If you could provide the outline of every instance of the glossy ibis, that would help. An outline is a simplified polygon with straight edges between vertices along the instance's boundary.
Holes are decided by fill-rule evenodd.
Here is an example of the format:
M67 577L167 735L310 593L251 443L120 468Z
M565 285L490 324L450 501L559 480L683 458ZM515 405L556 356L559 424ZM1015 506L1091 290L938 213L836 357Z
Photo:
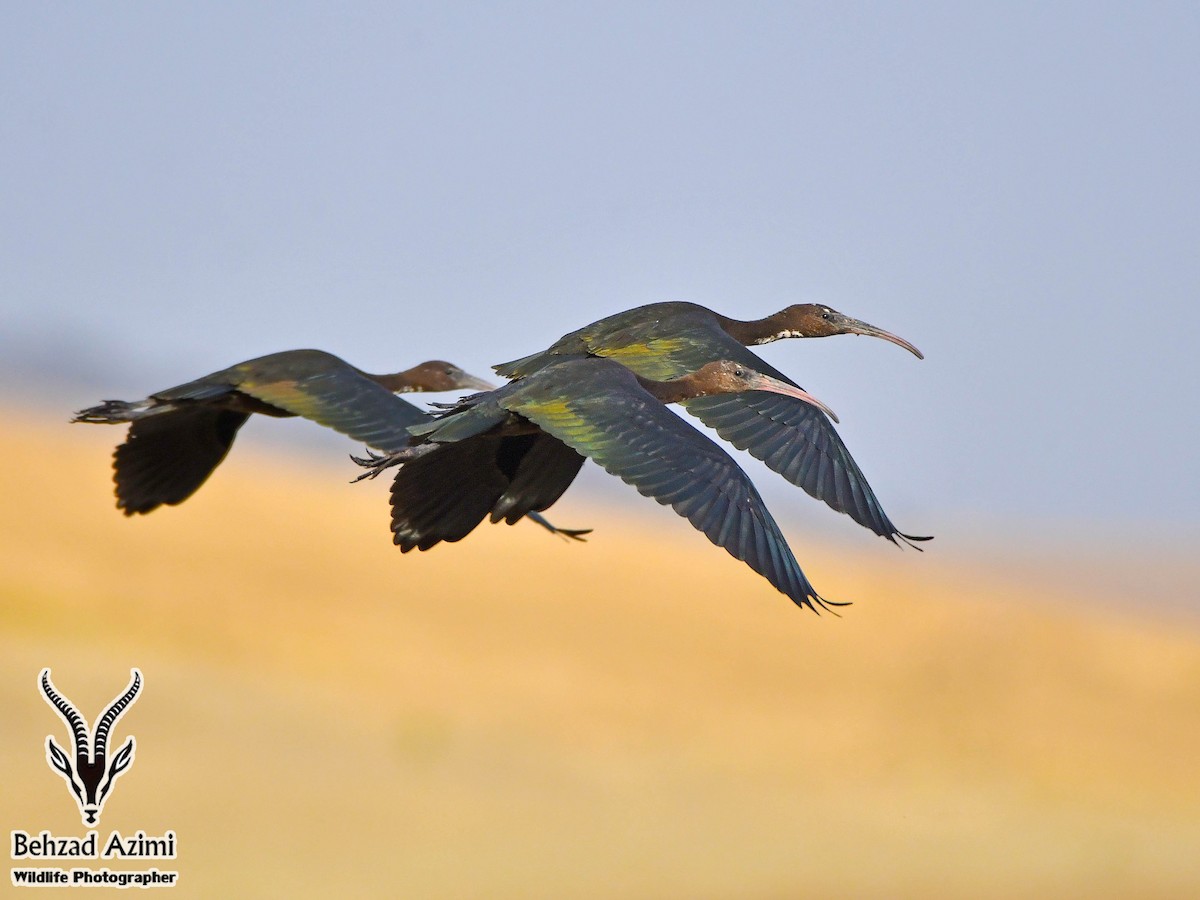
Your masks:
M612 315L565 335L545 351L494 367L506 378L524 378L563 355L589 355L613 359L645 378L668 379L696 370L713 360L729 359L789 384L796 384L746 348L788 337L822 337L843 334L868 335L892 342L923 358L919 350L902 338L820 304L796 304L763 319L744 321L729 318L689 302L667 302L647 305ZM921 541L929 538L903 534L890 521L864 476L824 413L792 397L756 392L738 395L705 397L682 401L685 408L741 450L745 450L814 497L888 540Z
M375 475L391 465L402 465L391 490L393 541L404 550L424 550L441 541L460 541L490 513L492 519L512 521L553 504L572 482L586 455L657 502L670 506L716 544L743 561L798 604L815 609L828 604L809 583L753 484L727 453L667 409L664 404L717 395L767 391L825 408L803 390L733 361L715 361L690 374L664 381L645 379L612 360L581 356L552 360L531 374L496 390L467 397L427 423L412 428L414 445L401 452L359 461Z
M408 391L489 390L495 386L443 361L429 361L399 373L380 375L365 373L334 355L318 350L291 350L256 358L152 395L139 402L111 401L79 412L72 421L105 424L131 423L127 439L114 453L114 477L118 507L128 515L147 513L164 504L177 505L193 494L223 460L240 428L253 412L275 417L302 416L381 450L399 450L409 442L408 426L427 421L427 414L394 394Z

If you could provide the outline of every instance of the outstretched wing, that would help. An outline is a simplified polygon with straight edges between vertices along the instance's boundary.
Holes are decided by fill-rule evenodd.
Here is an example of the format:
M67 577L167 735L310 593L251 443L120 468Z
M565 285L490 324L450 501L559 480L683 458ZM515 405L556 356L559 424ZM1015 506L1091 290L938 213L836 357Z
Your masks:
M462 540L483 521L508 485L508 480L496 464L497 453L504 439L500 435L482 434L461 441L441 444L433 451L405 463L396 474L390 493L392 541L406 553L414 548L424 551L443 541L452 542Z
M330 361L317 370L289 372L282 377L265 377L256 372L248 372L237 385L237 390L256 399L290 413L301 416L333 429L369 446L388 452L404 449L409 442L408 426L424 422L428 417L422 410L392 393L340 359L327 355Z
M705 397L687 401L683 405L726 440L761 460L771 469L837 511L848 515L859 524L895 543L899 537L908 541L929 539L900 533L886 514L866 479L825 414L809 405L789 397L763 392L749 392L741 395Z
M225 457L239 429L249 416L245 413L198 405L183 407L136 419L131 424L127 438L114 452L114 478L118 507L128 515L148 513L162 504L176 505L190 497L204 482Z
M826 415L814 407L794 398L758 391L739 394L696 398L681 405L739 449L748 451L785 479L865 527L895 543L897 539L926 540L899 532L889 519L862 472ZM796 383L721 330L706 330L693 341L684 333L667 354L654 354L656 371L644 371L635 348L606 354L644 376L661 379L686 374L720 358L729 359L792 385Z
M579 453L589 457L645 495L671 507L716 544L744 562L799 605L813 608L827 605L804 576L779 529L752 483L727 453L676 416L640 386L628 372L609 366L594 367L570 364L572 395L566 400L552 392L553 379L531 378L528 390L513 392L504 405L530 420Z
M439 444L435 450L405 463L394 478L391 492L393 542L405 552L413 549L426 550L442 541L455 542L465 537L490 514L492 523L504 519L510 526L526 515L552 532L576 539L591 530L559 529L537 514L554 503L572 482L584 459L560 441L544 433L507 435L483 433L458 441Z
M556 438L543 432L533 435L510 438L501 449L500 465L508 476L508 486L492 509L491 518L494 523L503 519L511 525L530 513L545 510L555 503L573 482L584 462L584 457ZM510 446L516 451L512 456L512 464L502 457Z
M720 436L759 459L790 482L889 541L926 539L900 533L889 519L864 476L825 414L800 400L762 392L686 400L684 407L718 432ZM495 367L504 376L527 376L569 353L584 353L615 360L643 377L664 380L694 372L709 363L726 358L791 384L796 384L719 327L708 312L692 304L654 304L658 317L629 319L622 313L565 336L547 351Z

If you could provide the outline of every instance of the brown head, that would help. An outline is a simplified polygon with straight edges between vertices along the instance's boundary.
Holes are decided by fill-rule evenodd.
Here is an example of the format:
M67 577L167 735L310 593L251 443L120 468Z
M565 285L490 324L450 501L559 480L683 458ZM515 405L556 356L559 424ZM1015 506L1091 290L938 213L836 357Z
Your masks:
M651 382L641 379L644 386L664 402L675 402L707 396L738 393L757 390L780 394L798 399L821 410L835 422L839 421L835 413L819 400L800 388L777 379L760 373L744 365L728 360L722 360L707 364L694 373L664 382Z
M822 304L794 304L764 319L751 322L738 323L729 331L747 344L759 344L790 337L811 338L847 334L864 335L883 339L902 347L923 360L923 355L915 346L898 336L872 325L845 315ZM745 332L740 335L736 334L738 330Z
M440 360L430 360L399 373L376 377L382 384L395 392L433 392L463 390L489 391L497 386L485 380L469 374L454 364Z

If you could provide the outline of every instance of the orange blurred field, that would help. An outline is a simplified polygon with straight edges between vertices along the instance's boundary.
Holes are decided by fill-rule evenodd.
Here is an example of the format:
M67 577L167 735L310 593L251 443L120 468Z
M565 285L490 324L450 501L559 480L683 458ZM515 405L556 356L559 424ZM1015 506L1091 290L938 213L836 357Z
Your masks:
M1013 587L969 563L867 543L848 550L789 532L802 564L826 596L857 600L841 619L806 614L672 516L617 485L643 515L626 520L582 495L556 506L555 521L598 528L587 545L566 544L531 525L485 526L460 545L401 556L387 541L385 484L347 486L348 463L273 462L242 446L188 504L130 522L113 509L107 466L120 429L9 423L0 450L5 515L0 553L0 677L3 828L84 833L66 784L44 762L45 735L66 741L66 730L34 688L41 666L90 719L125 685L134 664L145 673L146 691L115 731L138 739L136 764L118 782L99 829L178 833L180 879L171 896L642 897L1186 897L1200 895L1200 636L1196 624L1109 606L1062 602L1034 576Z

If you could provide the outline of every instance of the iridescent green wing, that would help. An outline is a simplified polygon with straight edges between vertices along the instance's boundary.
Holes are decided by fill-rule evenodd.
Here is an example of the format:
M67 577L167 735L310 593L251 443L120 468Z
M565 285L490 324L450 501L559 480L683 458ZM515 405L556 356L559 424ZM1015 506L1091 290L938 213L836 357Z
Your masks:
M739 449L747 450L771 469L837 511L847 514L856 522L895 543L898 538L910 541L929 539L900 533L885 512L866 479L825 414L809 405L788 397L757 391L734 396L697 398L682 405Z
M687 359L678 355L690 345L703 341L716 324L710 312L694 304L679 302L651 304L608 316L564 336L544 351L492 367L496 372L507 378L526 377L567 357L588 355L615 359L644 377L664 380L694 371L687 367Z
M544 371L545 376L570 374L570 397L557 393L558 381L553 377L528 379L525 390L515 391L504 404L651 498L676 510L714 543L745 563L798 604L812 608L826 605L803 574L783 536L752 483L727 453L680 419L621 370L610 366L590 367L583 365L570 366L569 374L559 366Z
M278 354L263 360L275 360L274 365L265 365L260 361L252 361L232 368L238 375L236 387L238 391L270 405L333 429L369 446L391 453L409 445L408 427L426 421L429 417L417 407L392 393L349 364L331 355L313 351L305 351L306 357L297 360L293 354Z
M884 511L867 480L826 415L802 401L761 391L731 396L702 398L684 403L686 409L740 449L746 450L793 484L877 534L889 539L926 540L899 532ZM571 351L615 360L643 377L664 380L696 371L707 363L729 359L786 382L796 384L719 327L709 312L690 304L658 304L603 319L566 336L545 352L496 367L503 376L529 375Z
M790 482L837 511L849 515L855 522L888 539L925 540L900 533L889 519L862 472L825 413L798 399L760 391L740 394L698 398L681 404L690 412L739 449L746 450ZM653 349L664 349L662 356L644 355L654 363L643 362L643 347L604 354L646 377L663 379L693 372L710 362L726 358L790 384L796 383L721 330L694 337L683 334L673 345L661 340Z

